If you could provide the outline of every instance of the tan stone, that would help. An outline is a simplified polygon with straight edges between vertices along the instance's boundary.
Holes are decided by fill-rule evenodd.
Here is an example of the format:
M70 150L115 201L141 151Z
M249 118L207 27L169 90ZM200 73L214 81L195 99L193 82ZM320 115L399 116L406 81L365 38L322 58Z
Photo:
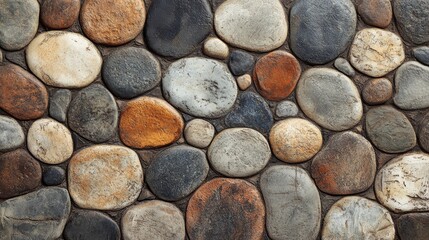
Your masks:
M191 145L196 147L203 148L207 147L211 142L213 138L215 133L215 129L213 125L210 123L202 119L194 119L187 124L184 131L184 135L185 137L187 142Z
M229 50L227 45L221 40L217 38L209 38L209 39L205 41L203 49L205 55L215 58L221 59L225 59L227 58L229 54Z
M243 91L250 87L252 83L252 78L249 74L245 74L243 75L238 77L236 81L237 81L237 84L240 89L241 90Z

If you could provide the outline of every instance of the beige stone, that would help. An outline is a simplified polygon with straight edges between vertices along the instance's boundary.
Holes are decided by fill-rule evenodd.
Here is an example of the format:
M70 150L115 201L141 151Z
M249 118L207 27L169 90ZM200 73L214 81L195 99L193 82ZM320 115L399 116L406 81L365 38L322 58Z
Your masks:
M184 131L184 135L187 142L191 145L200 148L204 148L208 146L211 142L213 138L215 133L215 129L213 125L210 123L202 119L192 119L186 126Z
M237 81L237 84L240 89L241 90L243 91L250 87L252 83L252 80L251 75L247 74L245 74L243 75L238 77L236 81Z
M225 59L227 58L229 54L229 50L227 45L221 40L217 38L209 38L209 39L205 41L203 50L206 55L211 57L221 59Z

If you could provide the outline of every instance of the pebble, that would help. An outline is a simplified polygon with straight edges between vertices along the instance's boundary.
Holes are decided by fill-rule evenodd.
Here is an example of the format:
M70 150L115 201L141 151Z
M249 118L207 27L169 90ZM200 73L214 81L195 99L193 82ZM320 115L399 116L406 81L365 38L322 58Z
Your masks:
M184 136L187 142L191 145L195 147L201 148L205 148L208 147L212 140L215 134L215 129L213 125L209 122L206 121L202 119L194 119L187 123L187 124L184 130Z
M0 151L5 151L10 150L16 148L20 146L24 143L25 140L25 136L22 128L16 120L12 118L6 116L0 115Z
M197 57L191 58L184 58L172 63L169 67L162 80L162 87L165 98L173 105L186 113L197 117L216 118L226 115L232 108L236 99L238 90L234 79L225 65L218 61Z
M295 166L278 165L269 168L261 175L260 184L261 190L266 204L267 218L266 223L268 234L271 239L316 239L319 233L321 218L321 205L319 193L314 183L305 170Z
M237 77L236 82L237 80L237 84L239 88L239 89L243 91L247 89L251 86L252 82L252 78L251 75L247 74L244 74L244 75Z
M40 17L43 24L49 28L54 29L63 29L71 27L76 21L79 15L80 7L80 0L46 0L42 2L41 11L41 15Z
M47 166L49 167L45 167L43 171L43 177L42 179L44 184L48 186L53 186L58 185L64 182L65 178L65 170L60 167L56 166Z
M421 63L425 65L429 65L429 47L425 46L419 46L421 47L417 47L412 50L413 56Z
M262 197L256 187L246 181L238 179L216 178L201 186L190 199L187 207L186 216L186 227L189 238L195 240L212 239L233 240L237 239L256 240L262 239L264 231L265 221L265 209Z
M79 91L70 104L67 117L69 126L70 128L81 136L91 141L99 143L109 140L116 132L118 120L118 108L114 98L110 92L106 88L99 84L94 84Z
M112 52L105 60L102 70L103 79L108 89L116 96L127 99L139 96L152 89L160 83L161 79L161 68L157 59L148 51L142 48L130 47L125 48L120 48Z
M290 47L297 57L311 64L324 64L333 60L341 53L347 49L355 33L357 21L356 11L353 4L350 0L301 0L293 2L290 12Z
M393 7L394 13L396 20L397 25L402 37L407 41L416 44L421 44L429 41L429 26L427 23L429 20L429 2L425 0L394 0L393 3Z
M68 165L68 185L70 194L74 201L79 207L84 208L104 210L114 210L123 208L134 202L138 197L142 187L143 177L143 170L138 155L132 150L126 147L111 145L94 145L82 150L73 156Z
M429 213L412 213L406 214L401 216L397 221L398 234L399 234L401 240L424 240L429 239L429 231L426 230L429 229Z
M29 153L22 149L19 149L14 151L5 153L0 156L0 198L9 198L17 196L31 191L39 186L41 182L42 172L41 168L39 164ZM0 228L1 230L1 223Z
M361 18L366 24L381 28L386 28L390 23L392 19L393 14L392 7L390 0L361 0L357 8L359 14Z
M429 155L417 152L401 155L391 160L386 164L379 171L375 180L375 192L378 200L383 205L396 213L429 211L429 192L427 191L428 187L429 178L427 173L429 172Z
M252 92L244 92L239 96L236 104L234 109L225 117L225 123L227 127L246 127L254 129L260 132L265 135L268 134L273 124L273 116L271 111L267 103L263 98L256 94Z
M425 115L420 122L419 129L418 127L417 135L419 142L420 146L424 151L429 152L429 113Z
M198 149L184 145L172 147L157 154L146 171L146 182L154 194L160 198L167 201L177 201L187 196L200 186L206 178L209 170L209 166L204 152Z
M238 50L233 50L231 54L228 62L229 68L233 74L233 75L237 76L245 74L253 69L254 63L254 57L250 54L244 51Z
M94 211L78 211L72 214L64 230L64 238L67 240L78 240L82 239L101 240L120 240L120 233L119 226L110 218L104 214Z
M39 118L43 116L48 107L48 93L45 86L35 77L17 65L7 64L0 66L0 108L11 115L13 117L20 120L30 120Z
M121 220L122 232L124 240L151 239L174 240L185 239L186 234L184 217L182 212L177 207L172 204L156 200L149 201L130 207L125 213Z
M370 105L375 105L382 104L389 100L392 97L393 93L393 89L392 84L389 79L385 78L376 78L378 79L373 79L366 82L363 88L362 93L362 97L365 102Z
M277 122L272 128L269 137L269 139L272 151L277 158L285 162L292 163L298 163L306 161L310 159L321 149L323 142L322 134L319 128L312 123L304 119L296 118L291 118Z
M144 96L128 102L122 111L119 126L120 138L125 145L136 148L160 147L163 146L168 145L179 139L184 127L184 123L181 114L168 103L161 99L153 97Z
M15 51L23 48L31 41L36 34L38 28L40 7L37 0L1 0L0 3L1 6L0 11L0 26L2 26L0 30L0 47L6 50Z
M64 123L66 120L68 107L72 98L72 94L70 90L66 89L59 89L61 90L57 90L53 95L52 94L49 100L50 104L49 105L49 115L56 120Z
M227 58L228 58L229 53L229 49L227 45L221 40L219 38L215 38L211 37L205 41L203 49L204 54L211 57L223 60Z
M54 87L67 88L81 88L86 86L95 80L101 70L102 60L100 53L95 45L83 36L77 33L62 31L48 31L40 34L31 42L26 50L26 58L28 66L34 74L46 84Z
M399 153L407 151L413 148L416 144L416 135L412 125L405 115L397 110L390 106L380 106L369 110L366 115L366 123L365 121L367 135L373 144L379 149L388 153Z
M330 209L324 219L324 227L322 233L322 239L330 240L343 239L374 239L395 240L395 230L392 218L387 210L377 203L362 197L354 196L349 197L345 197L336 202Z
M311 174L320 190L331 195L339 195L354 194L362 192L368 189L373 183L377 169L376 156L373 148L369 141L362 136L352 132L348 131L333 135L322 149L313 159L311 167Z
M60 238L70 213L71 203L67 190L59 187L47 187L31 193L4 201L0 205L0 212L2 213L0 217L0 231L2 234L1 239L39 239L54 240Z
M335 60L334 65L336 69L348 76L351 77L355 76L355 71L348 61L345 59L340 57Z
M145 39L148 46L155 52L163 56L177 58L183 57L189 54L195 50L212 30L213 16L210 5L207 0L161 0L159 1L152 1L148 13L147 21L145 27Z
M324 68L313 68L304 72L298 84L296 94L298 103L304 113L314 121L323 127L335 131L341 131L349 129L356 125L362 117L363 113L363 108L359 92L353 81L341 73L332 69Z
M284 101L279 102L276 107L275 112L276 116L281 118L292 117L297 116L299 112L298 106L293 102L288 100L284 100Z

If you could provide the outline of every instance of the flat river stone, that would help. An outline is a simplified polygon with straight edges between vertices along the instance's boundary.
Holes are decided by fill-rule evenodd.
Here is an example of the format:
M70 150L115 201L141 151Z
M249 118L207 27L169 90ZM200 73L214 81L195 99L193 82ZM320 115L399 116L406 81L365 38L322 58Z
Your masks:
M0 115L0 151L4 151L16 148L23 144L25 140L25 136L22 128L16 120L12 118L6 116Z
M429 20L429 2L425 0L393 0L393 6L394 14L396 19L397 25L402 37L407 41L411 42L415 44L421 44L429 41L429 26L427 23Z

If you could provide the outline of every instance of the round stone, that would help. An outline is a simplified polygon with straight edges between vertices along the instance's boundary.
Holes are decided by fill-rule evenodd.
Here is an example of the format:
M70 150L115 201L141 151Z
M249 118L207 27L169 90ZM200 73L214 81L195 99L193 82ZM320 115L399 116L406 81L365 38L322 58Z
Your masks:
M70 194L74 201L79 207L84 208L104 210L114 210L123 208L134 202L138 197L142 188L143 178L143 170L138 155L132 150L126 147L111 145L96 145L84 149L75 154L68 164L68 186Z
M237 76L238 75L242 75L252 70L254 65L254 57L250 54L244 51L238 50L236 50L231 53L228 63L230 69L233 74Z
M229 128L219 133L213 140L213 141L209 147L207 154L212 167L217 171L222 174L229 177L247 177L256 174L264 168L270 159L271 155L269 144L262 134L252 129L246 128Z
M229 49L227 45L221 40L217 38L210 38L205 41L203 50L204 54L211 57L221 59L225 59L228 57L229 53Z
M368 199L356 196L351 196L349 197L345 197L336 202L330 209L324 219L324 227L322 233L322 238L327 240L344 239L374 239L395 240L395 230L392 218L387 210L377 203Z
M386 28L390 23L392 19L392 6L390 0L362 0L359 4L357 9L359 14L362 19L366 24L382 28Z
M379 149L388 153L399 153L407 151L413 148L416 144L416 135L412 125L405 115L397 110L390 106L380 106L369 110L366 115L366 120L365 125L368 136L372 143Z
M298 103L304 113L310 118L323 127L335 131L341 131L349 129L356 125L362 117L363 113L363 108L359 92L352 80L338 71L326 68L313 68L304 72L298 84L296 94Z
M226 115L233 106L236 99L238 90L234 79L227 68L223 63L214 60L195 57L192 58L185 58L172 63L169 67L162 80L162 85L164 96L170 103L186 113L199 117L216 118Z
M398 234L399 234L401 240L422 240L429 239L429 231L426 230L429 229L429 213L412 213L406 214L401 216L397 221Z
M393 89L392 84L389 79L385 78L379 78L377 79L373 79L369 81L366 82L362 91L362 96L364 101L368 104L373 105L382 104L389 100L392 97L393 93Z
M25 136L22 128L16 120L12 118L6 116L0 115L0 151L5 151L10 150L16 148L20 146L24 143L25 140Z
M338 133L332 136L323 148L313 159L311 167L311 174L320 190L329 194L336 195L343 195L360 193L368 189L372 184L374 180L377 168L375 152L371 144L362 136L352 132L348 131L342 133Z
M186 234L184 217L182 212L177 207L172 204L156 200L149 201L130 207L125 213L121 221L122 229L122 233L124 240L151 239L176 240L185 239Z
M63 29L71 27L77 19L79 15L80 7L80 0L46 0L42 2L41 11L41 20L45 26L54 29Z
M33 38L37 32L39 21L39 14L40 8L37 0L0 0L0 27L0 47L6 50L13 51L21 49L27 45Z
M118 118L118 108L114 98L106 88L99 84L94 84L79 91L70 104L68 112L68 123L70 128L81 136L93 142L103 142L108 140L116 133Z
M422 119L419 126L418 131L417 131L419 143L421 148L427 152L429 152L429 114L426 114ZM0 128L1 130L1 126Z
M425 46L420 46L422 47L417 47L413 49L413 56L421 63L425 65L429 65L429 47Z
M66 89L59 89L53 94L51 96L49 100L49 115L56 120L61 122L65 122L66 120L67 112L70 102L72 98L72 94L70 90Z
M29 67L34 74L46 84L54 87L67 88L80 88L88 85L95 80L101 70L102 60L100 53L95 45L83 36L77 33L61 31L49 31L40 34L31 42L26 51L26 59Z
M346 75L350 77L352 77L355 75L355 71L354 69L346 59L339 57L341 58L337 58L334 63L335 68Z
M255 85L259 93L268 100L277 101L287 98L291 94L295 87L301 74L301 68L297 59L292 54L279 50L268 54L259 59L256 64L254 70Z
M52 186L61 184L65 179L65 170L57 166L47 166L49 167L45 167L43 173L43 177L42 179L44 184L48 186Z
M169 148L159 153L152 161L146 172L146 182L154 194L163 200L172 201L177 201L187 196L203 183L208 174L209 168L205 153L198 149L188 146L182 145Z
M184 127L184 123L181 114L165 101L157 98L144 96L128 102L124 109L122 110L119 127L119 131L122 142L128 146L136 148L161 147L170 144L179 139Z
M265 223L265 207L261 195L255 186L243 180L238 179L216 178L202 185L190 199L187 207L186 216L186 227L189 238L194 240L213 239L233 240L237 239L258 240L263 238L264 227Z
M236 78L238 79L236 79L238 87L243 91L247 89L251 86L252 82L252 78L251 75L247 74L245 74L243 75Z
M405 58L404 48L400 37L391 32L375 28L368 28L357 32L350 49L350 63L359 71L373 77L381 77L392 71L401 65Z
M429 41L429 26L427 23L429 20L429 2L425 0L394 0L393 3L394 13L396 20L397 25L402 37L407 41L411 42L415 44L422 44Z
M282 118L289 117L293 117L298 115L299 111L298 106L294 102L287 100L285 100L277 104L275 111L276 116Z
M346 50L350 43L355 33L357 21L356 11L353 4L350 0L298 0L293 3L290 12L290 47L297 57L311 64L324 64L335 59L338 55Z
M307 120L298 118L291 118L277 122L270 131L269 139L272 151L277 158L285 162L292 163L298 163L306 161L313 157L321 148L323 143L323 139L322 134L319 128Z
M119 226L110 218L104 214L94 211L76 211L70 218L64 230L63 236L67 240L92 239L90 240L120 240L120 233Z
M208 147L212 140L215 134L215 130L214 126L210 123L202 119L194 119L187 123L187 124L184 130L184 136L187 142L191 145L200 148L204 148Z

